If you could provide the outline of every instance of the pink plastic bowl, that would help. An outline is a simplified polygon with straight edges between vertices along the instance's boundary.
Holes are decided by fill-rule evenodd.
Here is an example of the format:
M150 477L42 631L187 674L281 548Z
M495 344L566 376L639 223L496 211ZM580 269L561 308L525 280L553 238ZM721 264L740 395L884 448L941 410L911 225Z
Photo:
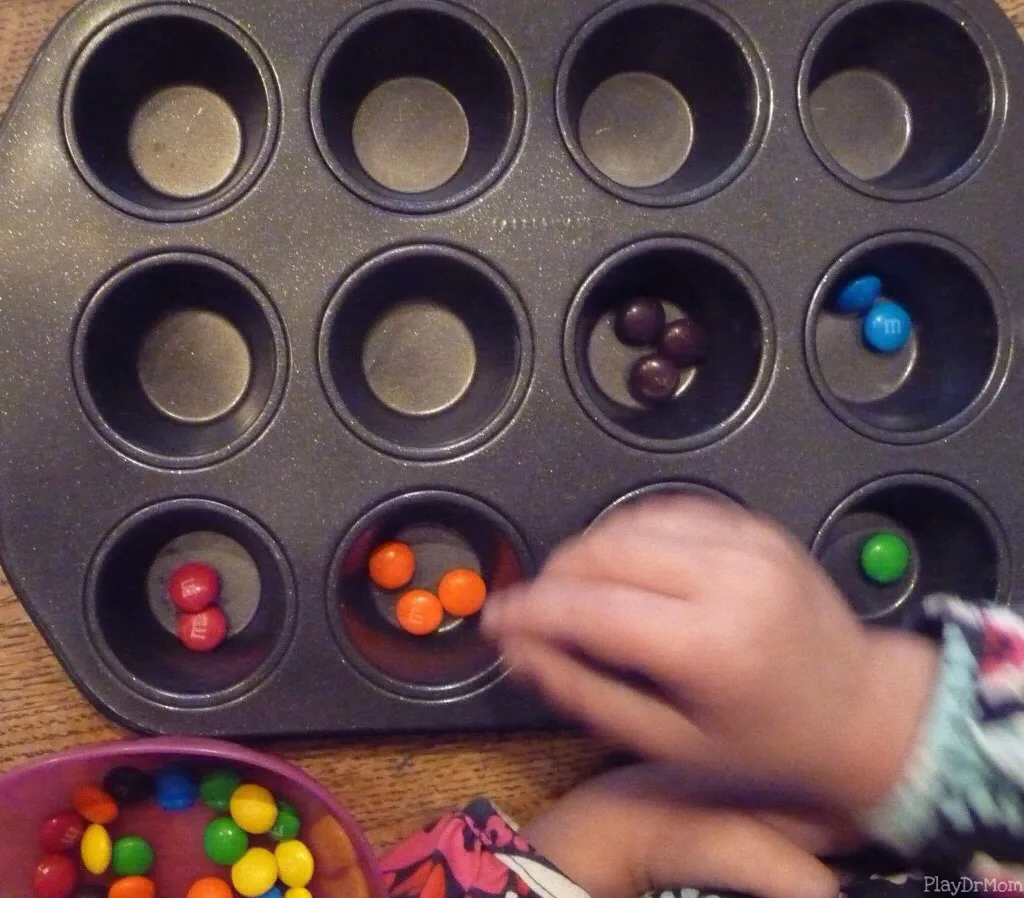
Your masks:
M302 822L300 837L313 851L317 870L309 887L315 898L387 898L381 875L368 841L350 814L308 775L290 763L228 743L192 738L151 738L90 746L55 754L0 775L0 879L3 895L31 895L31 877L42 853L37 840L39 824L53 814L68 809L71 792L79 784L98 783L111 768L126 764L153 771L167 764L180 763L201 769L231 765L247 780L267 787L276 797L294 804ZM111 826L112 835L138 834L151 841L156 859L151 875L161 898L184 898L189 885L200 876L218 875L228 880L228 870L216 866L205 857L201 842L202 828L214 813L201 805L182 812L163 811L149 801L142 807L124 809L122 817Z

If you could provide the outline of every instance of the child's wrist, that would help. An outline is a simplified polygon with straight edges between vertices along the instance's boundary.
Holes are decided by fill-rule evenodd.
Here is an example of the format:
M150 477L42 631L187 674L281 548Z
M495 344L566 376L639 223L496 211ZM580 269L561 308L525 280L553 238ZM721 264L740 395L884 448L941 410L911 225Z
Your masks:
M832 801L841 811L856 815L881 803L895 791L902 779L926 720L933 698L940 653L938 643L924 636L908 632L875 630L870 632L867 662L862 681L862 695L849 726L843 727L833 769L838 772L830 786Z

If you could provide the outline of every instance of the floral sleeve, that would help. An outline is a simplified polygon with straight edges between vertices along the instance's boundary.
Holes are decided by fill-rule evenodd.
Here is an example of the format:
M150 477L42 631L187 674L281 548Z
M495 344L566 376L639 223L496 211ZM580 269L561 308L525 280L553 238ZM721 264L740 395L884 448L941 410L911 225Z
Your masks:
M928 598L913 625L919 630L942 641L940 669L932 703L900 785L887 800L864 817L861 824L877 840L923 866L962 871L991 884L1024 882L1024 765L1024 620L1010 609L970 604L947 595Z
M478 798L460 812L448 815L425 830L400 843L385 854L381 862L386 887L392 898L552 898L588 898L587 893L536 852L517 832L516 827L489 800Z

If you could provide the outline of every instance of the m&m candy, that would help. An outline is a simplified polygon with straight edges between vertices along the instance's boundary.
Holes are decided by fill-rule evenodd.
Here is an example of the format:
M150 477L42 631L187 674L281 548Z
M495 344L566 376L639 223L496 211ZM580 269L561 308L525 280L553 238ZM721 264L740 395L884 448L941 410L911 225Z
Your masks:
M274 853L277 862L280 880L288 887L298 888L305 887L312 879L314 871L314 859L308 847L298 840L288 840L277 845Z
M110 866L112 854L112 844L110 836L106 828L98 824L92 824L85 830L80 847L80 852L82 863L86 870L95 875L102 875Z
M249 850L231 869L231 880L235 890L245 898L259 898L276 884L278 876L278 869L276 860L273 854L265 848L257 847Z
M415 572L415 559L411 546L399 541L389 541L378 546L371 553L368 564L368 572L371 580L382 589L391 590L399 589L409 584Z
M240 775L236 772L228 768L219 768L212 771L202 778L200 785L200 795L204 804L217 811L228 811L231 796L242 782Z
M681 373L674 363L661 355L647 355L637 360L629 370L628 383L630 393L636 401L644 405L656 405L668 402L675 397L681 382Z
M167 585L168 598L181 612L194 613L202 611L212 605L218 600L220 592L220 581L217 572L209 565L199 562L188 562L175 569L170 575Z
M118 838L113 844L111 864L114 873L119 876L144 875L148 873L152 867L154 860L154 853L150 844L143 837L129 835Z
M836 310L843 313L862 313L868 311L881 296L883 286L881 280L875 275L864 275L855 278L843 284L836 296L834 302Z
M415 589L404 592L396 604L396 616L401 628L412 635L423 636L435 632L443 621L444 610L438 597L426 590Z
M866 315L863 324L863 333L864 341L870 349L880 353L895 353L904 349L910 340L912 331L912 324L910 316L904 308L896 303L888 300L881 300Z
M460 568L446 572L439 581L437 595L444 610L451 615L459 617L467 617L476 613L482 608L487 595L487 587L482 577L473 570Z
M79 815L91 823L107 825L113 822L118 816L118 807L114 799L99 786L92 784L85 784L77 787L72 791L71 798L72 805Z
M34 898L70 898L78 880L78 874L76 865L68 856L60 854L51 854L43 857L38 863L34 872L32 883L32 887Z
M660 340L665 324L666 317L663 305L659 300L650 298L638 298L622 304L615 313L614 330L619 342L629 346L647 346L654 345Z
M286 802L279 801L277 819L268 834L273 840L281 842L296 838L300 830L300 821L296 809Z
M272 794L264 787L253 784L245 784L235 790L230 801L230 814L235 823L246 832L254 834L262 834L268 832L277 820L278 808Z
M234 898L234 894L229 883L217 877L205 877L194 882L186 893L186 898Z
M212 651L221 645L227 637L228 625L225 615L219 607L213 606L197 613L181 614L178 618L176 629L178 637L185 646L193 651L200 652Z
M291 888L286 891L283 898L312 898L311 892L305 888Z
M214 863L224 866L230 866L242 858L250 846L247 834L233 819L226 817L219 817L209 822L204 829L203 838L203 845L205 853Z
M880 531L867 538L861 547L860 562L862 571L869 580L884 586L895 584L905 576L911 565L911 549L907 542L897 533L886 531Z
M108 891L108 898L155 898L156 894L155 884L152 880L142 876L129 876L117 880L111 885Z
M72 894L71 898L107 898L107 889L102 886L94 884L86 884L78 887Z
M195 803L198 793L198 785L192 775L182 767L171 765L158 772L155 783L156 800L160 807L166 810L182 810L189 807Z
M704 358L709 338L705 329L690 316L685 316L667 324L659 345L659 353L680 368L688 368L697 364Z
M153 793L153 779L151 775L137 768L129 766L121 766L113 769L103 778L102 783L103 789L121 806L130 806L142 803L151 797Z
M54 815L48 818L40 825L39 834L39 842L44 851L53 854L72 851L78 847L84 833L86 825L82 818L74 811L66 811Z

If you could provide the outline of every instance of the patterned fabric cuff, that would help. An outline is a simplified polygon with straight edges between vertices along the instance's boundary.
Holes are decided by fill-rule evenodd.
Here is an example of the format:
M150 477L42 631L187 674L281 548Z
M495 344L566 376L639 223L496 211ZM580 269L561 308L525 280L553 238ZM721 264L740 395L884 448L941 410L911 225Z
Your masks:
M461 811L445 817L387 851L380 861L386 887L393 898L541 898L589 898L588 894L530 846L518 833L516 825L488 800L479 797Z
M930 863L958 864L968 868L975 852L1018 842L1024 831L1024 797L1020 779L1009 775L1014 764L1019 772L1024 760L1024 736L1020 686L1024 677L1024 623L1006 609L970 605L952 597L934 596L926 601L915 628L942 637L942 656L932 703L900 784L888 799L862 817L860 823L869 834L906 857ZM1014 672L1008 679L1016 688L1007 689L1007 666Z

